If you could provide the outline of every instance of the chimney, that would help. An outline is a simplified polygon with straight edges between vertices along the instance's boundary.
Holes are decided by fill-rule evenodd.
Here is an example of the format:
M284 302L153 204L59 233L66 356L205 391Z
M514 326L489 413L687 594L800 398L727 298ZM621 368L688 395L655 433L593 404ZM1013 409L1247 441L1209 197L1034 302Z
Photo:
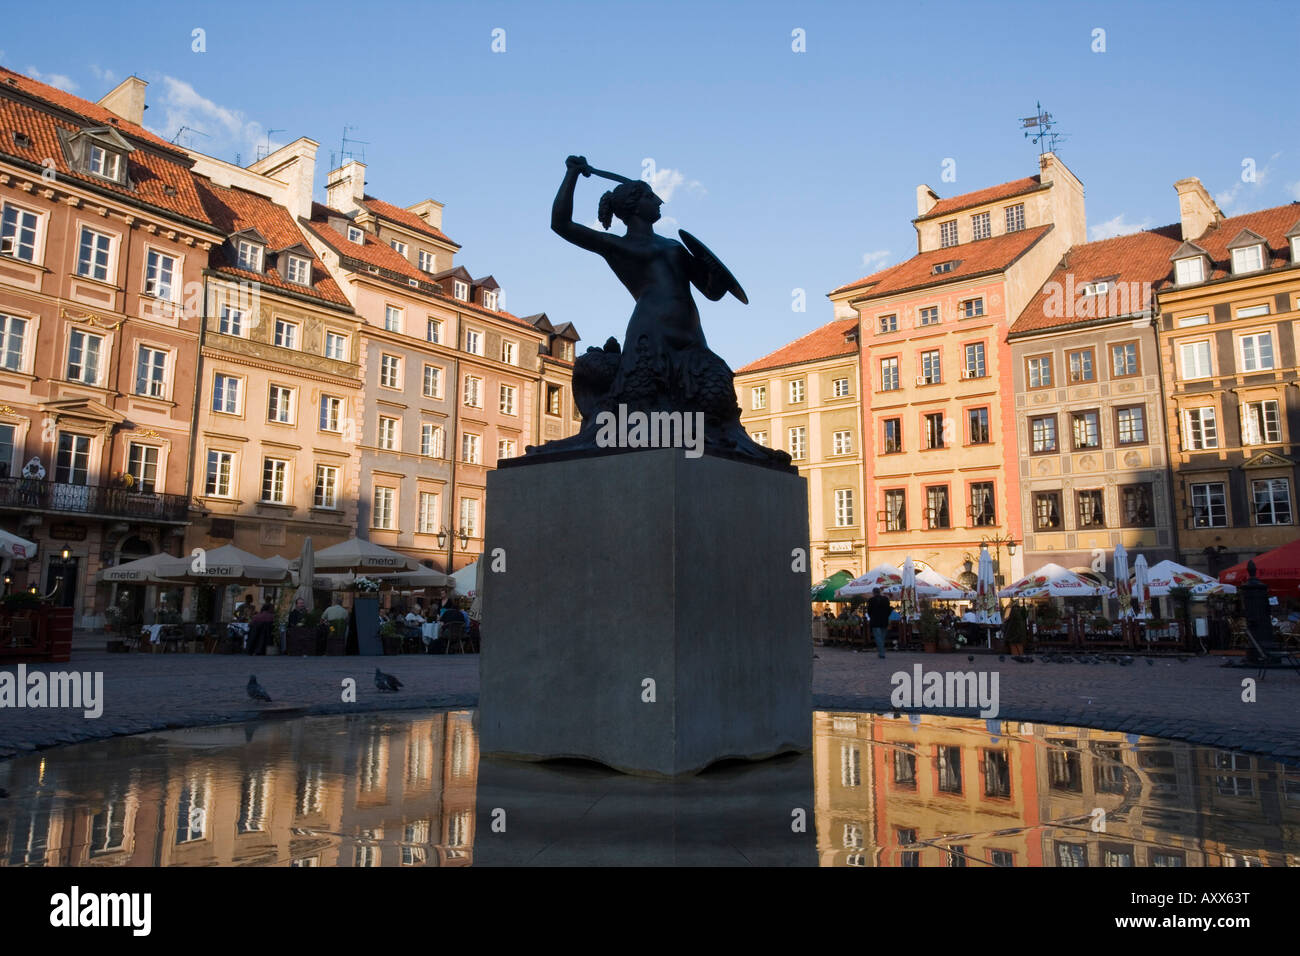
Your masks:
M408 207L408 210L426 222L432 227L441 231L442 225L442 216L443 204L432 199L427 199Z
M916 187L917 214L918 218L927 214L937 203L939 198L935 192L927 185L922 184Z
M365 165L355 160L349 160L340 167L328 174L326 188L326 204L331 208L342 213L350 214L358 210L364 197L365 175Z
M1187 177L1173 184L1178 196L1183 241L1194 240L1204 234L1206 230L1223 219L1224 215L1199 179L1195 177Z
M319 144L305 137L300 138L247 167L249 171L277 180L285 185L286 191L280 199L294 219L310 218L316 156Z
M148 83L132 74L97 102L99 105L128 121L137 125L143 125L143 115L145 108L145 89Z

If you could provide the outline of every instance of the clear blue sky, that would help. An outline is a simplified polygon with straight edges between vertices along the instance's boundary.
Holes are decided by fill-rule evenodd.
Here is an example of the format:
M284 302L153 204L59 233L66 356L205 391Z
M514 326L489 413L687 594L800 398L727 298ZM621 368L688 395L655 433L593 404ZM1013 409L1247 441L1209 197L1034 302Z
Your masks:
M746 287L751 304L700 302L709 344L734 366L750 361L832 318L826 291L912 254L915 185L925 181L945 196L1036 173L1037 148L1022 137L1018 121L1040 100L1069 135L1057 151L1085 184L1090 229L1124 231L1176 221L1175 179L1198 175L1231 213L1300 200L1300 131L1296 103L1300 5L1286 4L887 3L424 3L358 2L93 5L79 1L33 7L7 20L0 62L95 100L131 71L149 80L147 124L170 139L183 124L205 131L190 146L247 165L271 128L276 145L304 134L320 142L317 197L346 123L364 146L370 192L404 206L429 196L446 203L444 229L465 248L459 260L476 276L492 272L505 290L507 309L575 323L588 346L623 333L632 302L600 260L562 242L549 231L549 207L569 153L584 153L594 166L636 177L648 157L672 189L663 213L710 245ZM580 182L575 218L592 224L602 184ZM957 182L940 181L944 158L956 160ZM807 290L807 311L790 308L795 288ZM805 30L807 52L792 52L793 30ZM1256 182L1240 181L1245 158L1255 160ZM205 29L206 53L192 51L194 28ZM505 30L505 53L491 51L496 28ZM1093 52L1097 28L1104 30L1105 52Z

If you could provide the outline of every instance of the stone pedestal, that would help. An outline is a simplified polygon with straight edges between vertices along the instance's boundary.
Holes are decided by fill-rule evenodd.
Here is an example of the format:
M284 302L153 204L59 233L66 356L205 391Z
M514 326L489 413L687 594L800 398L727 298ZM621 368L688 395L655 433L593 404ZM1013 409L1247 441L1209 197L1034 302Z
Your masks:
M696 771L724 758L757 758L811 747L811 658L806 481L799 475L717 457L686 458L681 448L646 450L501 468L488 474L480 712L482 752L531 759L579 756L634 774L673 775ZM796 567L796 549L806 556Z

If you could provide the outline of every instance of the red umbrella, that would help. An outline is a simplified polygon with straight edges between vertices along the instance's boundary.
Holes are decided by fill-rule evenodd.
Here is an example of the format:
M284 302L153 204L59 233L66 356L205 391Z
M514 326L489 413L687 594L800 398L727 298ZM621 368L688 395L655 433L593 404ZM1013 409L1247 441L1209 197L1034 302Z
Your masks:
M1300 585L1300 538L1287 544L1254 558L1258 578L1268 586L1271 593L1278 596L1295 596ZM1239 586L1248 579L1247 565L1244 561L1224 571L1218 576L1221 582Z

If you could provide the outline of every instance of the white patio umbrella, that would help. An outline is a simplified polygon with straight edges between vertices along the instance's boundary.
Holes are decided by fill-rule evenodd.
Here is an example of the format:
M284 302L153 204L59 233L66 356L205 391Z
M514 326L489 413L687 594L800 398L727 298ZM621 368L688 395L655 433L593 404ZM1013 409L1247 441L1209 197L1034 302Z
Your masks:
M447 575L429 568L422 568L417 570L374 575L382 584L386 584L399 589L406 588L415 589L429 587L445 587L452 586L454 579Z
M900 588L902 581L902 570L890 564L881 564L862 575L840 588L835 594L839 597L869 596L876 587L887 590Z
M326 548L314 553L315 571L353 571L358 573L375 572L379 573L417 569L417 562L408 556L356 537ZM292 563L299 566L301 558Z
M996 627L1001 625L1001 617L997 599L996 586L992 560L986 545L982 545L978 561L975 606L976 621L983 625Z
M948 601L969 600L974 596L974 592L964 588L941 573L931 568L926 568L916 573L918 595Z
M913 562L910 556L905 559L902 571L902 582L900 592L901 607L900 614L905 618L913 620L919 619L919 613L916 574Z
M478 588L478 560L453 573L451 577L456 594L469 596L476 593Z
M1131 583L1129 579L1129 565L1127 552L1122 543L1118 543L1114 552L1114 571L1115 591L1120 609L1120 618L1132 617L1132 609Z
M307 612L313 610L314 605L313 590L313 582L315 570L314 550L311 536L305 536L298 564L298 576L300 583L295 594L295 600L300 599L304 600Z
M1147 606L1150 599L1150 594L1147 563L1144 555L1139 554L1134 563L1133 602L1136 617L1145 620L1148 616Z
M96 578L100 583L175 583L168 579L160 576L159 571L164 562L175 562L175 557L165 553L160 553L100 570Z
M199 556L187 555L177 558L171 557L159 562L158 576L169 582L251 584L271 584L283 581L288 577L287 563L281 558L263 558L242 550L232 544L204 551Z
M999 597L1028 599L1046 596L1059 597L1086 596L1097 596L1107 593L1109 589L1086 580L1058 564L1048 563L1005 588L999 592Z
M0 557L13 558L23 560L29 560L37 556L38 544L11 533L0 530Z
M1231 594L1237 592L1234 586L1220 582L1214 578L1169 560L1163 560L1148 569L1147 575L1148 589L1151 597L1167 596L1171 588L1182 587L1190 589L1194 594L1219 593Z

